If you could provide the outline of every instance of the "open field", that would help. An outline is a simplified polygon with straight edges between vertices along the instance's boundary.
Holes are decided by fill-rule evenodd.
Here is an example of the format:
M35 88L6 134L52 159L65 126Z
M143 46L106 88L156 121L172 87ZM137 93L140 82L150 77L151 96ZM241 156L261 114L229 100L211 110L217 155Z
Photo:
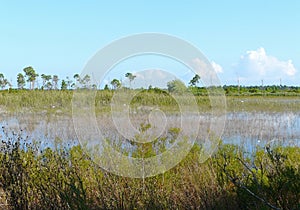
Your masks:
M202 159L203 140L209 133L211 121L211 109L209 97L204 95L195 96L199 110L199 132L196 142L188 156L175 167L163 174L143 179L139 179L117 176L102 169L92 161L79 144L72 120L72 103L73 91L65 91L20 90L11 92L5 91L0 92L0 124L2 128L0 135L2 141L0 153L0 208L9 209L206 209L300 209L300 170L299 166L300 154L300 98L296 95L291 96L255 95L226 96L226 121L223 134L214 153L203 164ZM125 139L119 134L111 117L111 99L114 91L97 91L95 99L95 116L100 130L109 142L122 153L134 157L152 157L169 149L180 132L179 107L171 96L164 92L145 92L136 95L130 104L130 120L137 129L151 130L154 126L147 127L147 118L154 108L162 110L167 120L161 137L150 143L134 143L132 139ZM197 117L191 116L188 127L192 127L197 121ZM181 95L183 101L189 104L188 97ZM82 118L82 124L89 123Z

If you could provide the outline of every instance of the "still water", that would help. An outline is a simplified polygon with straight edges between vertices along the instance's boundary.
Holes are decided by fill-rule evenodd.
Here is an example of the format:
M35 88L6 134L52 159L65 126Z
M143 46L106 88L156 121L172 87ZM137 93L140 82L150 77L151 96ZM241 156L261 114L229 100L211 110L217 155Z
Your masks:
M276 112L272 113L268 112L231 112L226 114L226 120L224 130L221 138L224 143L236 144L242 147L248 152L254 151L256 147L263 147L267 144L275 145L294 146L300 147L300 112ZM58 143L66 147L70 147L79 143L76 134L73 124L72 116L61 113L56 113L50 115L46 113L9 115L2 114L0 120L1 129L0 133L1 141L18 135L22 141L33 142L37 142L41 148L52 147ZM119 138L118 131L113 127L115 126L109 116L98 116L98 126L106 138ZM211 120L209 114L203 114L199 116L200 120L200 126L198 136L199 139L204 138L202 134L208 131ZM180 121L180 116L173 115L168 118L173 125L169 127L176 127L176 119ZM191 118L191 127L194 119Z

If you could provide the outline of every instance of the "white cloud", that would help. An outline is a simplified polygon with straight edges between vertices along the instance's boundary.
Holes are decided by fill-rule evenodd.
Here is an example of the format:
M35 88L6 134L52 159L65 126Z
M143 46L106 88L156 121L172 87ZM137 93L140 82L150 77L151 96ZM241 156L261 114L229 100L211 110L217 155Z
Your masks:
M212 60L211 64L214 69L216 72L217 73L223 73L223 69L221 65L218 64L213 61Z
M252 78L262 79L275 80L279 78L283 78L292 77L296 75L297 71L293 64L292 60L282 61L275 57L267 54L264 48L261 47L260 49L247 51L244 55L241 56L239 62L237 66L237 70L239 71L241 76L251 79Z

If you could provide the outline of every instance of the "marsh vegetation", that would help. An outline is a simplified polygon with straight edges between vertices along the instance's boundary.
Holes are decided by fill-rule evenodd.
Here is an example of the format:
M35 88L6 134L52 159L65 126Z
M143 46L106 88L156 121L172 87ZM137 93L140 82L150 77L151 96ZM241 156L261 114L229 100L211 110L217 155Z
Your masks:
M202 141L210 127L211 117L211 109L209 97L204 94L195 95L199 110L200 124L198 138L188 156L175 167L163 174L143 179L137 179L118 176L104 170L89 157L80 146L73 126L72 115L72 101L73 91L43 90L8 90L0 92L1 141L0 158L0 201L1 209L195 209L300 209L300 174L299 170L300 150L300 103L299 96L269 96L251 95L227 96L226 127L217 149L205 162L201 162ZM168 149L180 131L179 107L167 91L149 90L139 91L130 104L130 118L135 127L147 129L147 122L143 121L154 109L160 109L165 113L168 123L160 140L151 144L146 143L144 147L128 142L119 135L111 118L111 100L114 92L110 90L96 91L95 110L97 122L101 131L112 144L125 154L137 157L150 157ZM191 116L190 127L197 120ZM184 100L185 95L181 94Z

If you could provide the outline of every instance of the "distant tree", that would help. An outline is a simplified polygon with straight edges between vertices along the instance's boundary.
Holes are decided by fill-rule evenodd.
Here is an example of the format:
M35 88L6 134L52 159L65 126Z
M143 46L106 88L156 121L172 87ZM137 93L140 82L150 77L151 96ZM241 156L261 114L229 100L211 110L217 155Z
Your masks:
M58 89L58 83L59 79L57 75L53 75L52 80L52 85L55 90Z
M131 82L137 77L131 73L130 74L129 72L125 74L125 77L129 79L130 85L130 89L131 87Z
M26 83L24 75L21 73L20 72L17 76L17 81L18 89L23 89Z
M177 79L175 80L173 80L167 83L167 87L169 92L181 93L185 92L187 88L186 87L185 85L181 80Z
M84 88L90 88L91 87L90 80L91 82L91 77L89 75L85 75L80 81L81 86Z
M66 79L66 81L68 89L71 89L71 86L73 81L67 76Z
M3 73L0 73L0 84L1 88L4 83L5 78ZM2 87L2 89L3 89L3 88Z
M45 84L45 88L49 90L53 89L51 88L53 87L51 82L49 81Z
M117 79L113 79L111 82L112 87L113 85L113 89L115 89L115 90L120 88L121 86L121 82L118 80Z
M81 83L81 79L80 75L76 73L75 75L74 73L73 79L74 77L75 81L72 85L72 87L77 88L80 83Z
M46 85L52 78L52 77L53 76L49 75L42 74L41 77L43 81L43 89L46 88L47 88Z
M109 90L109 87L107 83L104 87L104 90Z
M67 82L63 79L61 83L61 90L67 90L68 86Z
M45 74L41 74L42 82L43 80L42 86L42 90L44 88L46 81L45 77L46 75Z
M74 74L73 78L77 80L77 79L81 77L80 76L77 72L76 74Z
M73 78L77 81L80 81L80 75L78 74L74 74Z
M191 86L195 86L199 83L200 77L197 73L190 81L189 83Z
M4 74L0 73L0 85L2 90L8 85L10 84L6 78L5 79Z
M33 67L30 66L23 69L23 70L25 74L25 75L27 78L27 82L31 83L30 84L30 89L33 90L35 85L36 77L37 79L38 75L33 68Z
M92 86L92 89L96 90L97 89L97 85L96 84L92 84L91 88Z

